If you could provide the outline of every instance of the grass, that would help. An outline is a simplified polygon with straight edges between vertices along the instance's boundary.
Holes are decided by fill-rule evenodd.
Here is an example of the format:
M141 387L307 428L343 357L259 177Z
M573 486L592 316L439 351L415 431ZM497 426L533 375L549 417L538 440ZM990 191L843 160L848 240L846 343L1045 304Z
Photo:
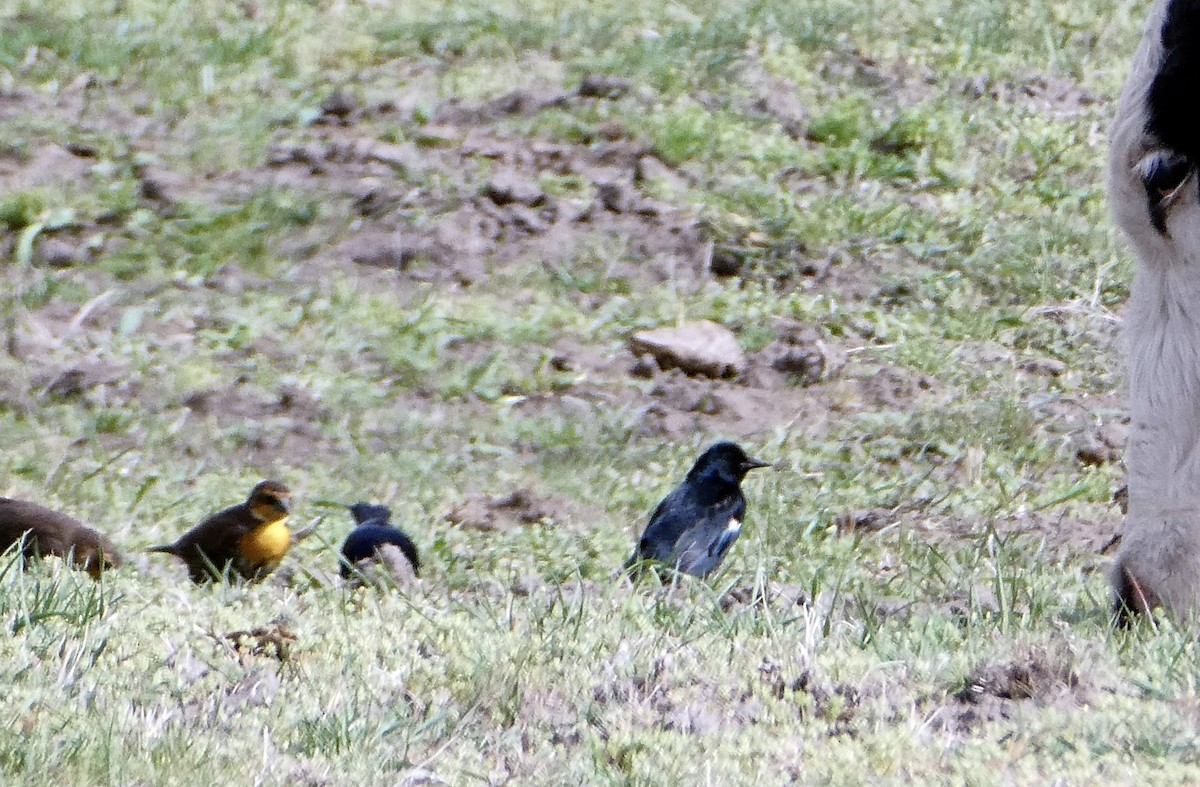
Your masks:
M966 3L956 0L632 4L611 2L316 4L287 1L45 4L0 0L0 330L0 494L39 500L97 524L127 550L131 564L95 583L51 560L25 571L0 563L0 775L20 784L607 784L1180 782L1195 768L1198 657L1191 634L1169 624L1112 632L1100 547L1121 522L1109 499L1124 476L1118 459L1090 467L1076 457L1077 440L1124 419L1117 331L1133 267L1108 220L1103 187L1104 127L1141 27L1140 13L1113 2ZM750 520L730 560L710 581L630 587L613 580L648 513L710 440L733 436L779 467L749 479ZM276 579L254 587L192 588L172 561L142 552L242 496L261 477L278 477L297 492L299 523L321 520ZM707 318L729 326L749 353L768 353L781 339L780 317L810 326L846 363L815 384L710 382L631 378L626 342L636 330ZM348 591L333 576L349 516L320 502L387 501L423 552L418 588ZM592 210L591 227L551 238L537 209L480 219L487 180L508 167L526 177L565 216ZM525 488L545 515L507 529L480 532L446 520L456 504ZM518 88L537 98L567 95L592 73L624 81L604 99L564 98L539 109L446 120L451 101L482 107ZM449 219L457 246L380 266L353 263L345 241L424 238ZM651 212L605 213L602 182L629 177L623 155L659 167L623 193L658 201ZM364 110L347 125L324 122L322 100L347 89ZM233 645L233 631L292 634L287 652ZM737 258L737 275L717 278L702 268L709 247ZM80 390L51 394L53 380L72 367L86 371ZM282 145L311 146L305 165L272 163ZM412 152L402 165L370 160L372 143ZM47 264L50 241L76 249L73 264ZM712 409L700 415L670 396L674 384ZM154 170L171 172L162 200L145 193ZM1024 362L1061 361L1056 374L1028 372ZM873 527L845 527L868 511Z

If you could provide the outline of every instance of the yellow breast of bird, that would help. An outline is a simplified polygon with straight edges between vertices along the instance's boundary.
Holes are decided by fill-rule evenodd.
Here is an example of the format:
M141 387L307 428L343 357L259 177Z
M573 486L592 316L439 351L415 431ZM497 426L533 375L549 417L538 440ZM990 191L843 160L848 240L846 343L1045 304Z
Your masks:
M291 545L291 534L286 523L286 517L260 526L242 537L239 544L243 559L255 565L273 564L282 560Z

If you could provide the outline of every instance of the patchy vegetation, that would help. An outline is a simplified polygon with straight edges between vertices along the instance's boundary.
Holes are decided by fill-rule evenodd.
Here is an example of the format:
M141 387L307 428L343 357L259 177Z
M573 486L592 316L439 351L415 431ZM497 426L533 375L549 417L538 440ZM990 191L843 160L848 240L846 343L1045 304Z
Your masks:
M781 781L1176 782L1196 763L1197 650L1186 631L1110 631L1101 549L1118 529L1125 407L1116 337L1132 268L1108 221L1103 188L1104 125L1140 28L1140 15L1111 3L779 2L679 4L533 3L37 3L0 1L0 494L40 501L98 526L126 549L129 564L95 584L51 559L30 571L2 570L0 775L19 784L776 783ZM716 437L734 438L778 468L747 480L748 522L728 561L710 581L633 587L614 579L652 507ZM317 527L265 585L193 588L175 563L145 555L270 476L297 491L297 520ZM405 589L343 588L335 551L351 524L341 502L386 502L422 550L421 578ZM733 332L735 362L696 365L632 339L710 321Z

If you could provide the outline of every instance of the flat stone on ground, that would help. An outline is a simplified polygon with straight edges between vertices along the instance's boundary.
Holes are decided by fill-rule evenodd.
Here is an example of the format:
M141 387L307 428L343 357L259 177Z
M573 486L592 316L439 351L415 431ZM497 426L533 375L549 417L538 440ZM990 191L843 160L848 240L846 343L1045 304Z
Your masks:
M726 327L710 321L699 321L672 328L662 328L639 332L632 337L630 344L635 355L649 354L654 357L662 369L678 368L690 375L700 375L713 378L733 377L742 373L746 367L746 356L734 334Z

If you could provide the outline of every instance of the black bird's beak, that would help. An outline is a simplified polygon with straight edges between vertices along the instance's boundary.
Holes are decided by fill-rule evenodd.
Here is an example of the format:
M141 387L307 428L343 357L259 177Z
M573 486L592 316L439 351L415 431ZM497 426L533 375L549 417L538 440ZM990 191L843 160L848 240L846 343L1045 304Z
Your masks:
M773 467L772 463L763 461L749 456L742 464L742 470L747 471L754 469L768 467Z

